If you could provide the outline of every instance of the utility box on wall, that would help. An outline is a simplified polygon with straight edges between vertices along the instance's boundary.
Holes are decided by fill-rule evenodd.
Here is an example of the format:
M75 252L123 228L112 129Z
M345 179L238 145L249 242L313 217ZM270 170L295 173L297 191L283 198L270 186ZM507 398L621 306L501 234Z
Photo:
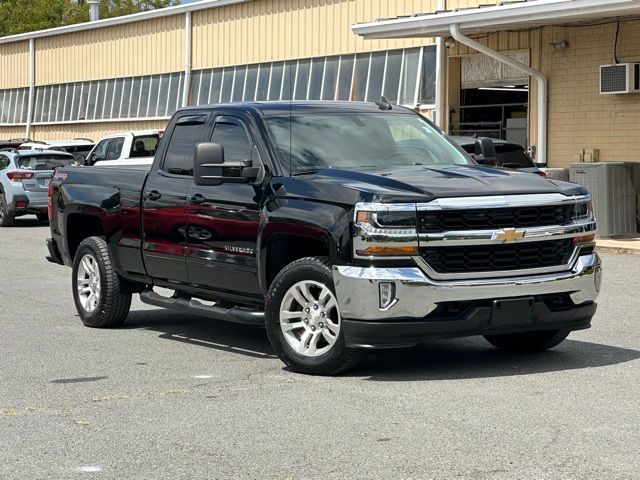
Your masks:
M596 163L575 163L570 165L570 181L585 186L593 198L595 213L598 223L598 237L608 237L622 235L630 235L638 233L637 205L638 201L638 189L640 182L640 164L625 162L598 162Z

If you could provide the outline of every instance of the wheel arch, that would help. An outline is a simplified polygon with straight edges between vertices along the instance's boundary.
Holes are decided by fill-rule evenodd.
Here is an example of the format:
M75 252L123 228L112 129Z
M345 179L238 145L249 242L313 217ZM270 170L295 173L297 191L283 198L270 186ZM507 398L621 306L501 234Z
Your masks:
M81 242L87 238L93 236L106 237L106 232L102 221L99 216L91 213L74 212L67 215L65 229L66 244L67 252L71 261L73 261L78 248Z

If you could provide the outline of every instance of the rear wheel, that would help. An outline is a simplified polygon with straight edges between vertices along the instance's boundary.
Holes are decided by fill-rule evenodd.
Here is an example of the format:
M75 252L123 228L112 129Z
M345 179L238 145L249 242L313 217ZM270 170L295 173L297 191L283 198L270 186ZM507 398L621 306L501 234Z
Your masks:
M346 348L341 326L342 322L334 288L332 275L326 257L311 257L298 260L290 264L279 273L269 290L266 309L266 323L268 336L274 350L283 362L297 372L320 375L336 374L353 366L363 357L363 351Z
M9 227L13 225L15 220L15 214L9 210L9 207L6 201L6 198L4 194L0 193L0 227Z
M550 349L556 346L566 339L570 332L566 330L548 330L544 331L536 331L516 334L488 335L484 338L494 346L502 350L517 353L529 353L538 352Z
M73 272L73 294L76 307L83 324L88 327L105 328L122 326L129 312L131 301L131 293L127 291L125 283L120 279L114 268L109 255L106 241L100 237L90 237L81 242L74 259Z

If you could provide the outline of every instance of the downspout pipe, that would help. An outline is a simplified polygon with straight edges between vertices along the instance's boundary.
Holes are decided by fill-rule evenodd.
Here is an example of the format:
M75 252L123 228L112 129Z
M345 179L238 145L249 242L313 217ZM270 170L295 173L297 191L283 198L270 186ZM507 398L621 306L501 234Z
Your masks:
M528 74L536 79L538 87L537 98L537 156L536 163L546 166L547 162L547 126L548 104L548 83L547 79L543 73L530 67L488 47L462 34L458 24L452 24L450 27L451 36L458 42L514 68Z
M26 126L25 137L31 140L33 115L35 100L35 39L31 38L29 41L28 66L28 100Z
M188 106L192 75L192 15L190 10L185 13L185 76L183 85L182 100L182 106Z
M436 109L435 122L443 130L446 126L446 96L445 92L446 80L446 50L445 39L442 37L436 37L436 88L435 97ZM446 0L437 0L437 11L446 11Z

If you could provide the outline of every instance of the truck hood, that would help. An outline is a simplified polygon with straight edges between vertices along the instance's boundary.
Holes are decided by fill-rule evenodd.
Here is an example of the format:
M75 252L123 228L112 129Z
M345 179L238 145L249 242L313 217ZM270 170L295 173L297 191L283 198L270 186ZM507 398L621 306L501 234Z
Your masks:
M550 180L536 174L472 165L474 166L419 166L378 168L365 168L358 171L342 169L325 169L314 174L292 177L285 183L287 194L342 203L351 203L359 201L402 202L427 202L437 198L550 193L559 193L567 195L579 195L588 193L584 187L569 183Z

